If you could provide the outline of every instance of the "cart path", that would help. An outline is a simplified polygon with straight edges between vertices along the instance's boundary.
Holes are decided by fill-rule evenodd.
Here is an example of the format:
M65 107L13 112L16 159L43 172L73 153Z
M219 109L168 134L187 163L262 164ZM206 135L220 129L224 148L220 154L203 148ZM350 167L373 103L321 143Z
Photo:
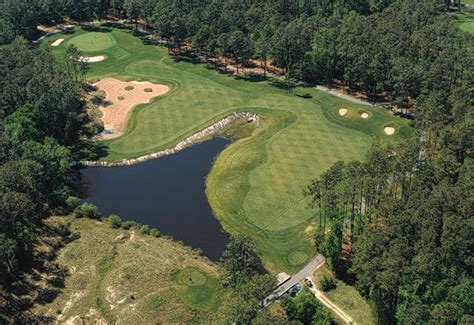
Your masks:
M275 300L279 298L291 288L305 279L310 278L313 285L310 289L315 296L323 305L331 310L345 322L348 324L355 324L352 318L336 305L326 296L321 291L316 288L316 284L313 277L313 273L320 267L324 265L325 259L323 255L320 254L316 256L297 273L274 289L272 293L265 298L262 302L262 306L266 307L272 303Z
M311 275L318 267L324 264L325 260L323 255L320 254L315 257L307 264L297 273L286 281L284 282L274 289L272 293L265 298L262 302L263 306L265 307L271 304L275 300L279 298L292 287L303 280L307 277Z

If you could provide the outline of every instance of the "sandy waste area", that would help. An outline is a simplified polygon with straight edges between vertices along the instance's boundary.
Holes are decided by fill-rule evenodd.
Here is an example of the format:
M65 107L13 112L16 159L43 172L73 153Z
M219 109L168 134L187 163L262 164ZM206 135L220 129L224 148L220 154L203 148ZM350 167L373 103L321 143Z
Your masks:
M101 137L104 139L109 139L117 137L123 134L125 130L129 113L136 105L142 104L150 102L152 98L165 94L170 90L168 86L146 82L141 82L135 81L127 82L112 78L104 78L94 84L99 90L105 91L106 97L100 105L100 109L103 115L102 118L104 124L105 130ZM151 92L145 92L145 89L151 89ZM134 88L130 90L124 89L127 87Z

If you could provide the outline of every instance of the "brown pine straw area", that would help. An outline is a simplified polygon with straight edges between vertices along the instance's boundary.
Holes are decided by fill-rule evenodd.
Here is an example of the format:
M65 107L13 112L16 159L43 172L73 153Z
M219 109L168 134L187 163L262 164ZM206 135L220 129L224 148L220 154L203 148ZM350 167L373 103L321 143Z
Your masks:
M106 97L99 107L101 112L105 130L101 136L104 139L109 139L117 137L123 134L126 128L129 113L135 106L149 102L155 97L165 94L170 90L168 86L146 82L132 81L128 82L109 77L100 80L93 85L106 93Z

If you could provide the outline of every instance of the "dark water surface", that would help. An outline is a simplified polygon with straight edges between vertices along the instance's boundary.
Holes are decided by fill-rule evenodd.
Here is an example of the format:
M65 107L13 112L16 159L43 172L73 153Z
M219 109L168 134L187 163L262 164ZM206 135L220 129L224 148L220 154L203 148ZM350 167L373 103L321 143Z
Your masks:
M205 194L205 178L208 174L215 156L223 150L230 141L222 138L215 138L209 141L196 145L177 154L145 162L134 166L107 168L85 168L81 172L89 192L86 201L97 205L103 215L117 214L124 220L132 220L159 229L163 234L172 236L190 246L201 249L206 256L213 260L218 260L228 241L228 234L223 231L218 221L213 215Z

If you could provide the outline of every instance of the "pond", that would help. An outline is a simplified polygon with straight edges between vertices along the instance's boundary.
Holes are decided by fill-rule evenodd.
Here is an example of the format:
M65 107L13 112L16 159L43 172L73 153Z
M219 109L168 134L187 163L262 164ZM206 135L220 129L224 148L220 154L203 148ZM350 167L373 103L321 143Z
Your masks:
M108 168L104 167L85 168L81 172L87 191L87 197L85 201L95 204L100 210L103 215L116 214L124 220L132 220L159 229L162 234L171 236L194 248L202 249L204 255L215 261L218 260L228 241L228 234L223 231L220 224L213 214L206 197L205 190L205 178L209 172L215 157L231 142L226 139L217 137L187 149L177 154L145 162L132 166Z

